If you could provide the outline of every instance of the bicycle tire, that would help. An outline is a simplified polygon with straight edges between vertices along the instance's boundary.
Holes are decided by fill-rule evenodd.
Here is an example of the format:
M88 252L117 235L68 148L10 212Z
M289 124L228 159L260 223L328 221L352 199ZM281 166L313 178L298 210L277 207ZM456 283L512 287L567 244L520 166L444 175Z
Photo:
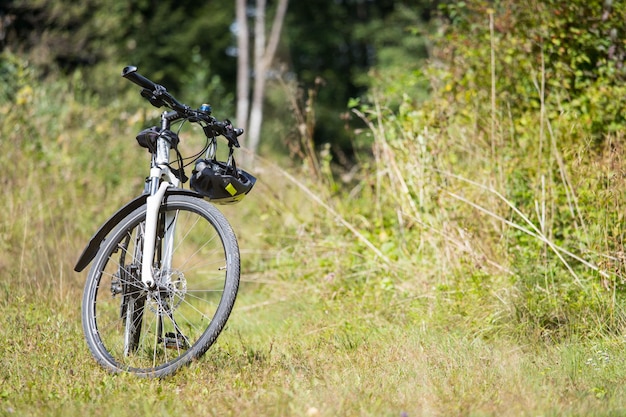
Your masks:
M166 196L159 215L162 220L168 213L177 219L167 225L163 219L157 234L153 275L158 286L152 290L146 289L140 279L141 259L134 259L141 250L132 246L143 241L143 225L146 213L146 204L141 206L119 221L102 243L87 277L82 301L82 325L88 347L98 363L111 372L128 372L145 377L161 377L173 374L183 366L204 355L222 331L234 306L239 285L240 258L237 240L231 226L221 212L211 204L199 197L173 194ZM175 223L171 268L161 270L161 247L166 230ZM127 330L129 323L133 323L132 330Z

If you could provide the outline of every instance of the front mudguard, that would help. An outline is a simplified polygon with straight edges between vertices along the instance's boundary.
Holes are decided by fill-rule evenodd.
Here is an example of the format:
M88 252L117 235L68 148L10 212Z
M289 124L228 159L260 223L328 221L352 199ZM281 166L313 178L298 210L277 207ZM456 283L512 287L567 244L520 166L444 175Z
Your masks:
M75 272L80 272L93 260L106 237L122 219L133 211L145 204L148 194L142 194L123 206L104 223L93 236L83 251L74 268ZM191 195L202 199L202 196L194 191L177 188L171 188L166 191L164 202L166 202L169 195Z

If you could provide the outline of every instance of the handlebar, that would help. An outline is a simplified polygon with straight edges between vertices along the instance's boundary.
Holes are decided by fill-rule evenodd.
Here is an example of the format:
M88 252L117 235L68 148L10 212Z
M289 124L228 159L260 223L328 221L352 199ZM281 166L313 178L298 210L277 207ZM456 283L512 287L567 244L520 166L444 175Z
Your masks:
M137 66L126 66L122 71L122 75L123 77L140 86L151 91L157 90L157 84L148 79L137 72Z
M138 73L136 66L126 66L122 71L121 76L143 88L141 95L148 100L156 107L160 107L165 106L175 111L179 116L173 118L183 118L193 122L205 122L207 125L203 127L206 137L217 135L221 135L225 137L233 147L240 147L237 137L243 134L243 129L233 127L232 123L228 120L220 122L210 115L210 111L195 110L188 106L179 102L163 86L156 83Z

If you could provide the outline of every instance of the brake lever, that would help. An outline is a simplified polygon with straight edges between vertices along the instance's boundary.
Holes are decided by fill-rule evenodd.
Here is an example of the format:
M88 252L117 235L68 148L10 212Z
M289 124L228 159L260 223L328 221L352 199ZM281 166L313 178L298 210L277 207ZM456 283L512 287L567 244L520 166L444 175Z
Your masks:
M225 137L229 142L229 146L239 148L240 144L237 137L243 134L243 129L238 128L234 128L231 122L227 119L223 122L219 122L214 119L213 123L203 126L204 133L208 138L213 137L217 135L221 135Z
M157 91L158 90L152 91L144 88L141 92L141 96L148 100L152 105L158 108L165 106L165 103L160 96L155 95L155 91Z
M230 120L226 119L224 122L222 135L227 138L230 144L238 149L240 146L237 137L243 133L243 129L234 128ZM241 133L238 132L241 131Z

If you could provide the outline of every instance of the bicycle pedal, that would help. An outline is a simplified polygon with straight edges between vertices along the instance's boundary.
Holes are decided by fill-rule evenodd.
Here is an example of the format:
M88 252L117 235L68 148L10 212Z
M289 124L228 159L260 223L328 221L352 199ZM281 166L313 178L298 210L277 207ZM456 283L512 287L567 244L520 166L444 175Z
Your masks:
M185 337L181 334L176 334L172 332L165 333L164 339L160 340L164 344L166 348L171 349L188 349L189 345Z

